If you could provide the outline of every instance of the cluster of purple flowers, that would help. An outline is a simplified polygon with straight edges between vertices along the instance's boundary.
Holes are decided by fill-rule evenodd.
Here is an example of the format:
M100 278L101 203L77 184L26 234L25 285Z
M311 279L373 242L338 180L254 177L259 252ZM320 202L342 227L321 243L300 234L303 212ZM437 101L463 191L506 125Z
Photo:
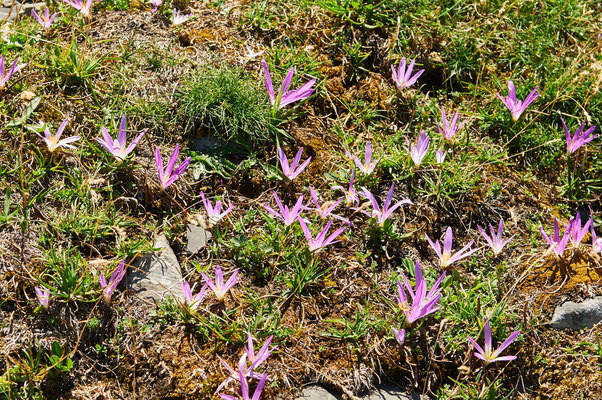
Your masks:
M592 238L591 249L594 255L598 255L602 250L602 243L597 237L594 229L593 216L582 226L581 217L578 212L575 217L570 218L562 233L557 218L554 218L554 234L548 235L540 224L539 230L545 240L549 245L548 252L553 252L557 258L562 258L570 239L573 251L576 251L587 234L590 233Z
M415 265L415 283L413 287L408 278L402 273L402 282L397 282L397 293L396 298L398 305L404 316L405 320L403 328L399 329L391 327L394 337L399 345L403 345L406 338L407 330L412 328L415 322L439 310L440 306L437 304L442 296L442 289L441 285L446 275L445 270L443 273L432 286L429 291L420 265L416 260ZM493 351L492 346L491 330L488 319L486 317L484 329L485 345L484 349L473 339L469 337L468 340L476 349L475 356L484 361L486 365L492 362L501 361L509 361L517 358L515 356L500 356L501 352L505 349L519 336L520 332L516 331L507 338L497 350Z

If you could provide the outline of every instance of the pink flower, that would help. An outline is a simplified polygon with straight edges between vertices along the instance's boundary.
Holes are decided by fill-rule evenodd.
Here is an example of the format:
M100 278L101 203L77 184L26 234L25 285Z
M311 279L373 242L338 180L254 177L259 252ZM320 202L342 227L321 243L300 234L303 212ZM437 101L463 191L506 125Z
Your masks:
M47 8L46 7L44 17L42 18L39 16L35 9L31 9L31 13L32 15L44 29L49 29L53 23L55 18L58 14L59 13L54 13L51 17L49 14L49 9Z
M66 3L70 5L79 11L82 15L86 17L90 17L91 15L92 8L93 4L92 0L87 0L84 4L84 0L62 0Z
M436 161L438 164L442 164L443 163L445 159L447 154L447 149L446 151L442 151L442 149L440 149L436 151Z
M318 200L317 195L313 187L310 186L310 192L312 199L315 208L305 207L306 210L315 210L322 220L326 219L327 217L331 216L347 224L351 224L349 220L341 216L333 214L333 210L342 202L343 198L342 197L336 201L325 202L321 206Z
M303 147L300 148L295 157L290 165L285 153L279 146L277 149L278 153L278 157L283 173L288 179L292 180L298 176L307 166L311 160L311 156L304 162L300 166L298 165L300 161L303 151Z
M382 157L372 160L372 151L371 142L368 141L366 144L364 156L364 163L362 164L361 160L357 157L352 156L349 152L346 152L347 156L353 159L354 163L363 174L368 175L372 173L375 169L377 165L382 158Z
M236 269L225 284L223 274L221 267L216 266L215 277L215 284L202 270L201 274L203 278L217 297L218 301L222 302L224 298L229 290L236 284L237 280L238 269Z
M21 69L27 65L25 64L17 65L18 61L18 58L15 59L11 67L7 72L5 69L5 56L1 54L0 59L0 91L5 88L8 81L13 75Z
M477 227L481 234L485 239L490 247L491 247L495 256L499 255L503 249L503 248L510 240L516 236L516 234L510 237L508 240L504 241L502 239L502 234L504 226L502 218L500 220L497 234L491 224L489 225L491 236L488 236L485 232L481 227L477 225Z
M206 199L204 193L201 191L200 195L205 208L208 215L209 222L209 226L213 226L216 224L228 214L230 213L233 208L233 204L230 205L223 213L221 212L222 204L220 200L216 201L215 207L212 206L210 201Z
M254 371L266 360L267 360L272 353L278 346L272 346L270 349L270 344L273 338L273 335L269 337L260 349L256 356L255 354L253 340L253 339L250 333L248 333L248 343L245 349L245 354L242 356L252 364L248 368L245 363L244 378L260 379L264 376ZM229 364L219 357L218 357L223 365L231 374L225 381L220 384L216 391L217 393L230 382L240 380L240 376L229 366ZM240 360L239 365L240 367Z
M464 258L469 256L479 249L469 249L473 242L472 240L464 247L453 255L451 255L453 236L452 228L448 227L444 236L444 240L443 251L439 240L433 241L425 234L428 242L440 258L440 264L443 269L447 269L451 264Z
M416 144L411 147L410 154L411 158L414 163L415 167L419 167L427 153L430 145L430 139L427 133L423 130L422 130Z
M562 238L560 236L560 232L558 220L554 217L554 236L548 236L543 229L543 228L540 224L539 230L542 235L546 241L550 246L550 250L553 250L557 257L562 257L571 234L572 230L573 223L573 219L571 218L568 223L564 231Z
M382 208L380 206L374 195L365 188L362 188L363 196L369 200L373 208L371 214L361 209L360 212L375 218L380 226L383 226L385 222L392 214L399 207L404 204L413 204L409 199L405 199L398 202L394 205L390 207L393 197L394 183L392 183Z
M344 192L346 201L346 206L349 207L355 205L359 202L359 197L356 190L354 186L354 179L355 173L353 168L351 174L348 189L346 189L342 186L338 185L331 188L334 190L340 190Z
M406 331L405 329L398 330L393 327L391 327L392 330L395 338L401 347L405 341Z
M493 362L502 361L510 361L516 359L516 356L504 356L500 357L501 352L507 348L520 334L520 332L516 331L509 336L499 347L499 348L493 352L491 330L488 319L485 319L484 332L484 337L485 345L484 349L472 338L468 337L469 342L474 346L476 351L474 355L478 358L484 361L486 365Z
M313 89L312 87L316 81L316 79L310 80L298 89L290 91L288 90L292 81L294 74L294 67L290 68L284 80L278 90L275 94L270 74L267 63L263 58L262 63L265 76L264 81L272 106L276 109L280 109L291 103L308 98L313 93Z
M345 230L345 227L342 227L333 232L330 236L327 237L328 232L333 222L333 218L329 221L321 232L320 231L314 239L311 233L304 220L299 217L298 220L308 243L309 248L310 252L318 251L327 246L339 242L334 240Z
M391 66L393 78L399 90L406 88L414 84L424 71L424 69L417 72L412 76L413 68L416 60L412 60L406 71L406 61L405 57L403 57L396 70L393 64Z
M124 257L110 278L108 284L107 283L104 275L100 273L99 278L100 284L103 289L104 298L106 303L109 304L111 303L111 298L114 291L125 275L125 259Z
M577 249L585 236L588 233L590 225L593 221L591 219L587 221L583 227L581 225L581 220L579 212L578 212L574 219L572 224L571 235L571 242L574 249Z
M457 133L463 126L465 122L462 122L458 127L457 123L458 119L459 111L457 111L451 121L448 124L444 107L441 107L442 120L441 127L437 122L436 124L439 131L445 140L452 141L454 137Z
M41 289L37 287L33 287L36 294L36 296L40 304L43 308L47 310L49 307L50 294L49 291L48 291L43 288Z
M596 135L591 135L596 128L596 126L592 126L582 133L583 127L584 129L585 122L579 127L575 133L572 138L570 133L564 121L561 116L561 121L565 132L565 136L567 147L567 153L571 154L578 150L578 149L591 141L597 137Z
M163 164L159 146L156 148L155 155L155 160L158 173L159 177L159 181L162 188L165 189L177 180L183 174L185 170L191 162L191 157L186 158L174 171L175 164L177 160L179 153L179 144L176 144L169 161L164 171Z
M303 195L300 196L297 201L293 208L289 210L288 206L283 205L276 192L273 192L273 196L275 199L281 213L279 213L270 207L265 204L262 204L263 206L268 212L284 222L285 226L288 226L294 223L301 214L301 212L304 208L303 203Z
M427 285L426 281L423 277L420 264L416 260L415 265L415 279L414 291L409 281L403 273L401 274L405 287L399 282L397 283L398 287L398 294L396 298L400 307L406 318L406 327L411 326L415 321L439 310L441 308L437 304L442 295L440 286L446 274L444 271L432 287L427 294ZM406 295L406 289L412 301L412 305L408 305L408 299Z
M241 396L243 400L259 400L260 397L267 379L267 374L264 374L257 385L253 394L251 398L249 385L245 376L246 370L246 359L247 355L245 353L241 358L239 362L238 379L241 385ZM238 400L238 398L229 395L221 394L220 393L220 397L225 400Z
M519 119L521 115L532 102L536 100L539 95L538 88L539 87L535 87L525 99L524 101L520 100L517 100L515 87L512 81L508 81L509 95L505 99L501 97L497 92L496 95L504 104L510 111L513 119L515 122Z
M182 291L184 296L185 303L191 310L196 310L204 298L206 294L205 295L207 284L205 284L197 294L198 295L193 296L192 291L188 282L184 281L180 283L180 287Z
M100 127L103 135L103 139L97 137L96 139L102 146L118 160L125 160L141 140L148 129L146 129L137 137L132 142L129 146L126 146L126 137L127 133L126 128L126 116L123 114L118 132L118 136L116 140L113 140L105 127Z
M63 122L57 131L55 135L52 135L49 129L46 127L44 131L44 136L43 136L36 132L36 134L42 138L46 143L49 151L53 152L61 147L75 149L75 146L69 144L80 139L79 135L70 137L60 140L62 134L68 122L68 118L63 121ZM44 127L44 122L40 121L38 122Z

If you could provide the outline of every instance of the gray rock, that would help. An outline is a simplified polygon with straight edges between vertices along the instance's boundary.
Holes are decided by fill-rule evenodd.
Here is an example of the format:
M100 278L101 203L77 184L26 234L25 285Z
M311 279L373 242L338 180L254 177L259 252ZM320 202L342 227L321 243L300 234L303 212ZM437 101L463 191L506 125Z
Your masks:
M155 252L147 254L134 262L133 267L128 275L128 286L135 294L156 304L170 295L181 298L181 292L178 285L182 278L180 265L164 234L162 234L155 239L153 247L162 249Z
M428 400L428 397L414 392L408 392L395 385L389 384L378 384L373 392L366 396L358 397L359 399L368 400ZM338 400L340 397L335 396L319 385L309 385L304 388L301 395L298 399L301 400Z
M11 13L12 0L4 0L3 7L0 7L0 22L4 20L8 15L7 23L15 19L18 14L25 14L29 16L31 15L31 9L41 10L46 5L42 2L35 3L29 0L24 2L20 1L16 1Z
M389 384L381 384L375 386L375 391L364 399L371 400L428 400L428 397L419 394L414 392L408 393L404 391L399 387L395 385Z
M211 232L207 230L202 227L192 224L187 224L186 237L187 241L186 248L190 253L194 254L206 245L208 241L212 238Z
M602 296L598 296L580 303L569 301L562 304L555 309L550 326L557 329L566 329L579 330L585 327L590 328L594 325L602 321Z
M16 17L16 13L13 9L13 12L9 15L9 13L10 9L4 8L0 8L0 24L4 21L7 16L8 16L8 17L5 22L6 23L8 23L12 21Z
M337 400L337 398L330 393L320 385L310 385L305 387L304 386L302 393L298 399L303 400Z

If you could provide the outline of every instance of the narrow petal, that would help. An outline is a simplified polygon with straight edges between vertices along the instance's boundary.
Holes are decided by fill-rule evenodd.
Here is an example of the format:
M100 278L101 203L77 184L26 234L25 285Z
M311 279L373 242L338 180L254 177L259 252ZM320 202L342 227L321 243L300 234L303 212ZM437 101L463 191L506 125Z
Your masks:
M160 148L158 147L157 146L155 153L155 161L157 168L159 177L159 181L160 181L162 186L164 184L163 179L163 175L164 173L162 159L160 152Z
M270 100L272 104L273 106L275 102L275 96L272 82L270 74L267 63L264 58L263 60L262 58L262 63L265 76L264 81Z
M118 138L117 140L121 149L126 147L126 117L127 116L123 115L121 121L120 126L118 130Z

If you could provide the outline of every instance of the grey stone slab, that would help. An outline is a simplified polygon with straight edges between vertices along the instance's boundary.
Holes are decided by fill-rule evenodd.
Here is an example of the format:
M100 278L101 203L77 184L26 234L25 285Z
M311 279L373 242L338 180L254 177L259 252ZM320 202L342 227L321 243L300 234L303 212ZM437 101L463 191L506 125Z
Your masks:
M336 400L338 399L320 385L310 385L305 387L304 387L300 396L298 399L303 400Z
M375 386L375 391L368 396L363 399L370 400L429 400L426 396L413 392L408 393L408 392L395 385L389 384L381 384Z
M375 386L374 391L368 395L360 397L357 399L368 400L428 400L428 396L421 395L415 392L409 392L395 385L389 384L380 384ZM332 394L320 385L314 384L305 387L302 392L298 400L339 400L340 398Z
M192 224L187 224L186 237L187 241L186 248L190 253L194 254L204 247L212 237L211 232L203 228L203 227Z
M598 296L579 303L569 301L562 304L555 309L550 326L557 329L564 329L579 330L585 327L590 328L594 325L600 323L602 320L602 296Z
M8 17L5 22L6 23L8 23L12 21L16 17L16 13L13 9L13 12L9 15L9 13L10 9L2 8L0 8L0 23L5 20L6 17L8 16Z
M181 269L179 263L165 235L162 234L155 239L153 247L162 249L155 252L147 254L134 262L133 267L128 275L128 286L135 294L156 304L170 295L181 298L181 291L178 284L182 281Z

